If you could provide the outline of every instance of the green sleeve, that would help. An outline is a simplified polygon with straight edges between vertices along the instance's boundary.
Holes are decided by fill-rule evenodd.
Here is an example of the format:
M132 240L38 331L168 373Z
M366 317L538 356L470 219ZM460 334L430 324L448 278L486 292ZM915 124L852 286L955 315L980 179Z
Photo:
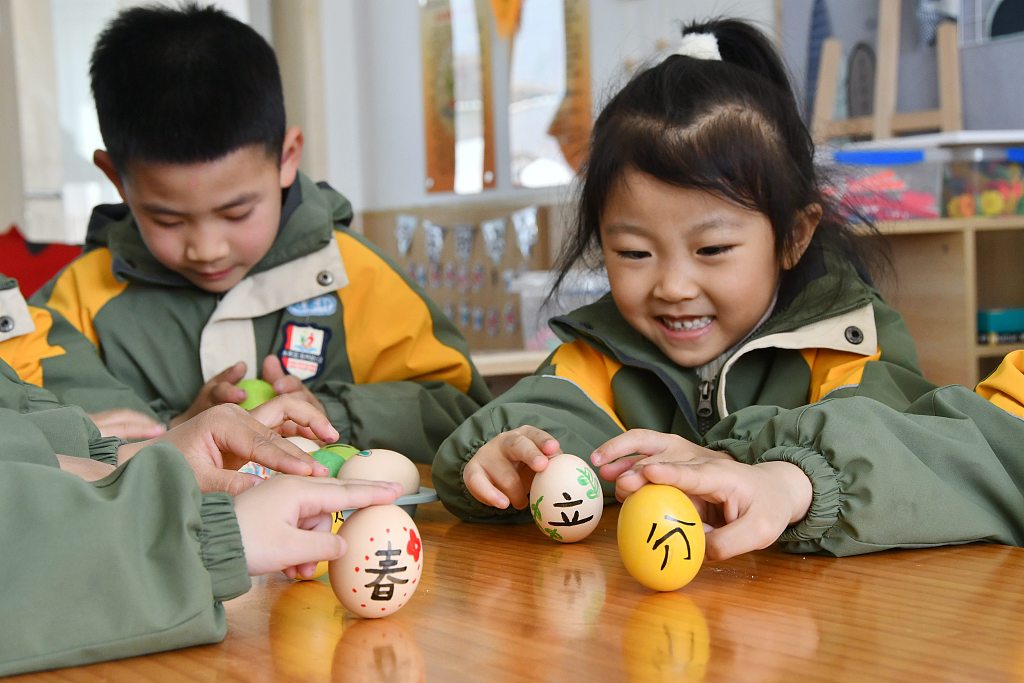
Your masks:
M7 624L17 624L0 639L0 675L76 665L219 641L227 629L221 601L246 591L249 585L241 540L230 497L224 494L201 495L186 461L169 445L150 446L105 479L90 484L58 468L45 436L20 415L0 409L0 428L6 436L16 426L18 438L0 447L0 548L0 572L4 577L1 609Z
M40 360L43 373L43 386L55 394L61 402L80 406L88 413L96 413L121 408L134 410L157 420L156 414L149 405L128 386L115 377L107 368L100 356L97 348L59 313L47 308L52 317L52 325L48 335L50 345L63 347L65 353Z
M587 460L594 449L623 430L572 381L549 375L534 375L525 378L467 420L441 445L433 464L432 479L439 496L447 509L463 520L486 522L521 522L530 520L529 510L498 510L476 500L465 487L462 476L463 469L480 447L499 434L526 425L537 426L558 440L563 452L575 454ZM602 480L606 501L614 497L614 485Z
M948 386L926 393L901 411L866 397L831 399L788 412L774 408L755 408L735 414L716 427L709 447L727 452L745 464L782 460L798 465L812 481L813 498L807 517L786 531L779 540L788 552L824 552L841 557L899 547L915 548L983 541L1024 545L1024 458L1019 457L1024 439L1024 422L962 386Z

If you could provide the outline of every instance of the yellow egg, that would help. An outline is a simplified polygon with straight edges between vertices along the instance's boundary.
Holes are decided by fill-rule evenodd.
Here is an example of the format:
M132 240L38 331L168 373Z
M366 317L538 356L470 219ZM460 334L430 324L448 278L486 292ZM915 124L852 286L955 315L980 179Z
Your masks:
M317 565L313 575L309 579L317 579L323 576L328 572L329 566L328 561L320 561ZM343 514L340 510L332 514L332 533L337 534L343 523ZM304 580L305 580L305 577L297 577Z
M645 587L660 591L673 591L690 582L698 572L704 558L705 540L703 525L694 505L682 491L671 486L647 484L629 496L622 505L618 521L617 538L621 558L628 572Z

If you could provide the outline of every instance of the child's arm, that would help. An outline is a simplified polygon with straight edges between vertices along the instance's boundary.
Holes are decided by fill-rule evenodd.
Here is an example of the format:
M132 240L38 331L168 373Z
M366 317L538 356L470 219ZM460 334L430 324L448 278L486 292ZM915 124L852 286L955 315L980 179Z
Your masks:
M840 557L898 547L926 547L984 540L1016 545L1024 545L1024 463L1019 445L1024 442L1024 421L962 386L947 386L925 394L901 411L864 397L831 399L790 411L755 406L736 412L709 432L708 445L748 464L782 460L798 466L812 483L813 495L807 515L778 538L785 550L793 552L826 552Z
M768 547L791 525L797 523L806 515L812 496L811 482L803 471L793 464L781 461L760 463L752 466L716 455L696 457L688 461L659 461L656 457L642 461L620 475L616 481L616 496L621 501L646 483L673 485L686 493L697 507L703 521L714 528L706 534L706 551L709 559L722 560L747 552Z
M93 485L59 471L47 442L31 423L11 411L0 410L5 439L0 448L0 537L0 572L4 577L4 617L19 627L6 630L0 653L0 676L53 667L78 665L222 640L227 629L222 602L248 590L248 575L284 569L289 574L317 560L336 558L345 549L327 532L327 511L393 501L399 491L392 485L345 484L336 480L277 477L233 499L223 493L200 494L191 469L171 445L164 443L150 447L105 480ZM65 604L74 604L79 618L55 618ZM15 440L6 428L22 421ZM142 605L146 618L138 617Z

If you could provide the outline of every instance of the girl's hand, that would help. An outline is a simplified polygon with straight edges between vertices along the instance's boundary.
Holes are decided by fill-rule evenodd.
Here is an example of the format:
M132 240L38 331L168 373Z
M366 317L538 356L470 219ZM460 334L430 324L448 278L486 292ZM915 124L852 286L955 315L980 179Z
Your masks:
M249 573L253 576L281 570L290 578L313 575L317 562L336 559L346 552L345 541L331 532L331 516L335 511L392 503L401 493L400 484L389 482L301 478L281 475L236 496L234 503Z
M308 403L323 413L326 413L323 405L298 377L286 373L277 355L267 355L262 362L261 377L273 386L275 392L280 396L288 395Z
M811 481L798 466L782 461L766 462L751 466L730 459L699 457L688 462L654 463L649 461L625 472L616 480L616 496L620 501L646 483L667 484L680 489L693 500L703 521L714 528L706 534L706 554L709 559L720 560L772 545L789 525L802 520L810 506L812 494Z
M282 437L247 411L234 404L224 404L212 408L152 440L127 444L118 449L118 463L124 463L144 447L157 443L170 443L182 453L195 474L198 485L203 492L220 491L236 494L263 481L257 476L236 471L241 465L251 461L286 474L327 477L329 470L296 446ZM281 397L267 403L267 408L255 414L280 420L289 419L308 426L318 414L311 406L288 397Z
M246 395L244 390L235 385L245 377L246 369L245 363L237 362L212 378L203 385L190 407L183 413L170 420L170 426L175 427L198 415L208 409L221 404L232 403L236 404L245 400Z
M599 467L600 477L612 482L624 472L646 459L656 462L687 462L695 458L721 458L732 460L730 455L705 448L676 435L643 429L632 429L611 439L596 449L591 455L591 461L595 467Z
M340 435L323 411L292 394L274 397L249 411L253 417L282 436L300 436L324 443L335 443L340 439Z
M529 505L528 494L534 474L543 471L547 466L549 457L561 452L558 441L546 432L535 427L526 425L500 434L481 447L466 465L463 471L463 479L467 488L476 499L485 504L500 509L507 509L510 504L516 509L524 509Z

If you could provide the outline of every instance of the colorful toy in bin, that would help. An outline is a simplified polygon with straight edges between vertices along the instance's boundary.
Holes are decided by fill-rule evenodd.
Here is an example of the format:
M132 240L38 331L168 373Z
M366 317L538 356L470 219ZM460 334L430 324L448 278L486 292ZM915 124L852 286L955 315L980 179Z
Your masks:
M946 215L951 217L996 216L1024 213L1024 204L1021 200L1024 195L1024 148L976 148L971 151L971 159L955 159L947 164L943 180L943 196Z

